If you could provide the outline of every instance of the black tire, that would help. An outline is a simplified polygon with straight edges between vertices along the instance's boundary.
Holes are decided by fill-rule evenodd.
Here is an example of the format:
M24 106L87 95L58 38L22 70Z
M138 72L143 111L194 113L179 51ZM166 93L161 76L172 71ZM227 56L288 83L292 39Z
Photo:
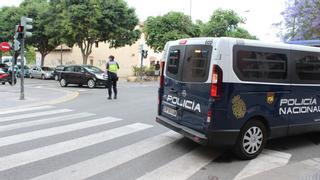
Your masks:
M236 143L233 149L234 154L239 158L243 160L248 160L253 159L259 155L262 151L263 150L266 143L267 137L267 133L265 125L260 121L258 120L252 120L245 124L243 128L242 128Z
M60 82L60 86L63 87L67 87L68 84L66 80L62 78L61 78Z
M2 82L2 85L5 85L5 82Z
M14 85L18 82L16 81L18 80L14 79L13 84ZM12 84L12 80L9 80L8 82L11 86Z
M95 81L93 79L89 79L87 82L87 85L90 89L95 87L96 85Z

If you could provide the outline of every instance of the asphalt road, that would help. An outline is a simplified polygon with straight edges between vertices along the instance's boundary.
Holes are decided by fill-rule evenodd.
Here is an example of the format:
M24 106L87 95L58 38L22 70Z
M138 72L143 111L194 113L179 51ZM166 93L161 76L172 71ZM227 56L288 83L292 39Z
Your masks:
M311 134L285 138L269 141L265 151L256 159L249 161L240 161L231 154L229 150L215 148L203 147L163 127L155 122L157 99L157 83L151 82L141 84L120 82L118 100L107 100L107 90L103 88L89 89L85 87L66 87L65 89L72 91L78 91L80 94L76 99L60 104L27 109L14 109L10 112L0 112L0 180L33 179L99 179L103 180L160 179L181 179L200 180L241 179L248 177L260 179L257 174L270 170L285 167L304 161L320 157L320 134ZM27 79L26 86L38 86L54 88L61 88L56 81ZM298 171L293 170L298 180L301 176Z

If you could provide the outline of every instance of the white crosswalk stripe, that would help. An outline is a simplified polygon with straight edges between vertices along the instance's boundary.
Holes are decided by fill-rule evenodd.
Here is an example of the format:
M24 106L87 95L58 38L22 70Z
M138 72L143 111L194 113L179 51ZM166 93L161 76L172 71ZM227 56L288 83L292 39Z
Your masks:
M37 139L51 136L69 132L86 128L93 127L110 123L122 120L120 119L109 117L98 119L76 123L59 127L44 129L27 133L4 137L0 138L0 147L8 145L15 144L23 142Z
M246 167L233 179L236 180L241 180L259 173L270 170L276 168L286 165L291 157L291 154L281 152L277 151L269 150L266 149L256 158L250 161Z
M15 115L13 116L1 117L0 122L4 122L16 120L22 119L31 118L37 117L44 116L52 115L62 113L70 112L73 110L67 109L57 109L59 110L46 111L33 113L25 114Z
M0 132L5 131L13 130L17 129L30 127L39 125L43 125L53 123L62 122L75 119L89 117L95 115L91 113L77 113L75 114L67 115L55 117L43 119L35 120L24 122L12 124L0 126Z
M54 108L54 106L40 106L38 107L31 107L12 109L8 110L0 111L0 115L8 114L17 113L30 111L43 110L47 109Z
M0 131L2 135L0 138L0 148L5 150L0 159L0 179L5 179L8 177L6 173L16 173L16 168L22 167L22 171L27 170L34 167L33 163L38 162L40 164L49 161L49 158L62 156L63 158L57 158L57 162L73 155L73 152L86 153L86 148L96 145L105 145L102 143L115 143L110 141L117 138L123 138L127 135L133 136L138 132L146 130L144 136L154 126L142 123L136 123L132 124L115 117L95 117L95 114L84 112L75 112L69 109L59 109L52 106L41 106L35 107L7 110L0 113L5 117L0 117L0 122L8 122L8 124L0 125ZM133 177L138 177L138 180L147 180L151 179L160 180L184 180L190 178L194 179L193 175L198 174L199 170L205 167L216 159L222 153L214 148L199 146L189 152L175 156L171 156L175 152L170 152L168 156L160 157L152 156L163 149L174 147L183 141L179 141L183 136L173 131L169 131L158 135L152 136L149 135L143 139L132 144L124 145L120 148L114 149L110 152L102 152L95 156L88 154L82 161L77 159L76 163L70 163L64 166L63 165L56 167L53 162L48 162L53 170L45 170L41 173L37 174L36 170L26 179L40 180L55 179L64 180L93 178L105 173L113 175L113 168L133 163L139 163L139 160L151 156L150 162L155 162L153 169L148 169L149 172L141 172ZM244 165L243 169L239 170L238 175L234 174L235 180L248 178L265 171L287 165L290 159L291 154L268 150L265 150L259 157ZM64 133L73 133L74 139L61 140L58 142L35 147L34 148L27 146L27 150L21 150L9 153L4 149L17 147L9 145L26 145L18 143L25 143L32 144L33 140L52 139L57 135L63 138ZM103 130L94 127L110 125L112 123L113 129ZM77 137L77 133L81 134L81 132L90 131L89 135ZM156 165L158 158L164 158L161 164ZM25 128L23 132L12 134L17 130ZM26 121L13 122L15 120L22 120L27 119ZM39 125L36 130L29 130ZM35 168L40 168L37 163L35 163ZM23 172L18 176L23 177ZM15 175L10 176L14 179Z
M152 179L157 180L183 180L187 179L193 175L195 173L208 164L217 157L220 153L210 149L204 147L200 147L195 150L192 151L175 160L174 160L167 164L139 178L137 179L140 180L148 180Z
M153 127L150 125L140 123L136 123L132 124L113 129L94 134L87 136L67 141L66 141L51 145L23 152L6 156L0 158L0 171L8 170L9 169L24 165L44 159L55 156L59 155L86 147L88 147L100 143L119 137L134 133L140 131Z
M42 180L51 179L67 180L70 179L84 179L108 170L121 164L129 161L148 153L160 148L173 142L181 138L181 136L171 131L166 133L153 137L147 139L120 149L111 152L79 163L63 169L35 178L37 180L44 179Z

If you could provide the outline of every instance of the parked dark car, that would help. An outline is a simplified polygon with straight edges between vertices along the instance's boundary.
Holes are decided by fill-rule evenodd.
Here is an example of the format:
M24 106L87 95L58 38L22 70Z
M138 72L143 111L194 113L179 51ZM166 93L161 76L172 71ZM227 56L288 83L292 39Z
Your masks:
M83 66L77 65L71 65L73 66L68 66L64 68L60 75L60 86L65 87L69 84L78 84L79 86L86 85L90 88L93 88L97 86L103 86L108 87L108 79L106 74L100 69L94 66L86 65L81 65Z
M11 86L12 82L15 84L16 84L16 77L14 77L14 81L12 81L12 77L11 73L7 72L8 71L2 68L0 68L0 82L3 86L7 81Z
M60 74L63 70L65 66L63 65L58 65L54 70L52 74L55 80L57 81L61 78L59 78Z
M0 62L0 68L6 72L7 72L7 71L9 67L7 64L1 64Z
M29 79L30 75L30 68L28 66L24 66L24 77L28 77ZM21 65L17 65L19 70L17 76L20 77L21 68L22 66Z
M16 76L19 77L21 76L21 65L15 65L14 70ZM30 68L28 66L24 66L24 77L30 77ZM11 65L10 67L9 65L8 72L11 73L12 69Z

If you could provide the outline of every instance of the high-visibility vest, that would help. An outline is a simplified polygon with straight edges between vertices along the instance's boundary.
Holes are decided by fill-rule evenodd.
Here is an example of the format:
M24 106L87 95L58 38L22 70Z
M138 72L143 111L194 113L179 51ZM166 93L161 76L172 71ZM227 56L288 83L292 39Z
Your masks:
M118 63L114 61L110 61L108 62L109 68L108 66L108 71L113 73L117 73L118 69Z

